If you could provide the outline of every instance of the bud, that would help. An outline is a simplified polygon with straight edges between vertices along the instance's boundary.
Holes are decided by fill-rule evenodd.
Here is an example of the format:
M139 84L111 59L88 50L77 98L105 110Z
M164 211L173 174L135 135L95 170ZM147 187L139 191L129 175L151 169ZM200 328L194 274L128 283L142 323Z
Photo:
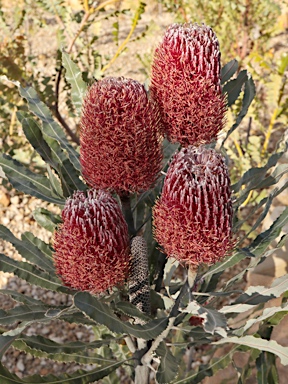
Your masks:
M202 263L213 264L222 259L233 247L232 234L232 207L230 187L230 181L227 168L223 157L213 149L208 149L203 146L197 147L188 146L175 155L168 170L164 183L162 193L154 208L154 234L156 239L168 256L176 258L181 262L196 266Z
M223 128L225 122L226 102L225 98L222 94L220 80L220 54L218 38L210 27L191 23L184 24L173 24L167 29L162 42L156 49L152 65L151 80L151 97L159 104L165 131L170 141L178 142L184 146L204 144L216 140L218 132Z
M121 194L129 192L140 192L151 188L155 182L161 169L162 156L160 128L160 114L157 104L149 100L144 87L137 81L130 79L109 77L93 84L88 91L84 100L81 121L80 146L80 158L83 175L89 185L98 189L108 189Z
M87 193L78 191L74 193L73 197L67 199L65 206L62 212L62 218L63 222L55 234L54 241L54 261L57 273L66 285L72 288L93 293L99 293L104 291L108 288L123 282L127 275L129 267L129 242L128 229L121 210L116 200L109 194L103 191L89 190Z

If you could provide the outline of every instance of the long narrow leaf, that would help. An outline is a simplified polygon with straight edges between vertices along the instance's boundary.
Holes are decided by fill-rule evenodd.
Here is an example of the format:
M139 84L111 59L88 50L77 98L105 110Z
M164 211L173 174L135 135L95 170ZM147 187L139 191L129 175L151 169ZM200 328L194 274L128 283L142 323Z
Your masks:
M241 111L239 113L236 119L236 121L230 129L227 134L221 145L222 146L223 146L225 142L230 135L239 125L248 112L248 109L252 102L256 93L255 89L255 85L252 78L250 77L245 83L244 94Z
M239 347L235 347L230 350L229 351L228 353L221 357L216 359L209 364L204 366L200 366L200 368L198 372L197 373L189 374L185 378L173 381L171 384L197 384L203 381L206 376L210 377L212 376L218 371L225 368L231 363L232 357L234 353L237 349Z
M221 83L223 84L227 82L234 74L237 71L238 67L238 62L236 59L232 59L232 60L223 66L221 70Z
M20 86L19 89L21 96L27 100L30 110L41 120L43 125L43 129L48 136L58 141L61 147L66 150L73 165L76 169L80 171L80 167L79 156L75 149L71 146L59 124L55 122L50 111L46 105L40 100L35 90L31 87L24 88Z
M6 272L13 273L22 279L30 283L30 284L34 284L46 289L66 293L72 293L68 288L62 286L60 280L57 282L53 281L50 274L41 271L34 266L26 262L18 261L12 259L0 253L0 270Z
M0 164L9 181L15 189L49 202L61 205L63 205L65 201L54 196L53 192L51 191L50 184L49 180L45 176L38 174L34 173L17 161L12 159L11 157L5 154L0 154Z
M13 343L13 347L37 357L49 358L61 362L76 362L82 364L101 364L111 362L111 360L93 352L93 349L109 345L109 343L115 340L106 340L106 339L89 343L80 342L58 343L42 336L27 336L23 335Z
M232 343L257 349L261 351L266 351L274 354L279 357L283 365L288 365L288 347L284 347L279 344L273 340L266 340L259 338L251 336L244 336L239 338L237 337L232 337L224 338L218 341L213 343L214 344L219 345L227 343Z
M74 302L75 306L88 316L89 318L93 319L96 323L105 325L113 332L123 334L127 333L135 336L141 338L148 340L156 338L160 334L165 330L168 324L168 318L164 318L152 320L144 325L133 325L127 322L124 322L119 319L106 304L102 303L88 293L84 292L78 292L74 297Z
M179 364L176 359L172 354L170 350L163 341L159 346L156 351L156 354L161 357L160 364L157 370L156 377L158 383L171 383L173 379L174 380L178 373L178 370Z
M28 140L34 148L40 155L46 163L50 164L53 169L57 172L61 181L63 190L66 197L72 194L73 190L83 190L87 188L79 178L80 174L79 171L74 168L68 157L64 152L56 139L49 137L43 128L39 126L37 122L31 117L27 116L27 114L20 111L21 112L17 112L17 116L22 125L24 133Z
M9 296L14 300L21 303L31 305L39 305L43 303L39 300L37 300L31 297L13 290L4 289L0 289L0 294L8 295Z
M51 274L51 278L55 273L55 269L52 260L47 258L36 246L24 240L20 240L14 236L12 232L9 229L2 225L0 225L0 237L4 240L10 242L17 250L20 254L22 256L38 267Z
M2 357L9 347L10 347L17 336L5 336L1 335L0 338L0 359L2 359ZM5 383L4 381L3 384Z
M28 322L32 322L41 320L46 319L47 321L46 313L50 306L46 306L43 303L39 305L31 304L29 305L25 304L17 306L9 311L5 311L0 308L0 324L5 325L10 325L18 321L23 322L23 321ZM64 310L67 307L63 307Z
M87 88L87 84L83 81L81 72L78 66L72 61L70 57L66 52L62 51L62 63L66 71L65 74L66 79L71 86L71 91L72 101L79 116L81 112L82 102L85 93Z
M44 208L38 208L34 210L33 215L34 218L39 225L47 230L51 232L53 232L62 221L60 216L56 214L54 214L48 210Z
M230 106L235 103L241 91L243 85L246 80L247 82L247 71L245 70L241 70L236 79L231 80L226 83L223 88L223 93L227 93L227 102L228 106Z
M53 251L49 244L46 243L29 232L24 232L22 235L22 240L30 243L37 247L46 257L47 258L52 260L52 253Z
M18 376L11 373L0 363L0 382L4 384L41 384L45 383L54 384L87 384L101 379L110 374L123 364L126 361L121 361L119 362L114 362L110 364L107 364L102 367L98 367L95 369L88 371L81 370L77 371L71 375L65 374L58 376L51 375L45 376L36 375L27 377L21 380Z

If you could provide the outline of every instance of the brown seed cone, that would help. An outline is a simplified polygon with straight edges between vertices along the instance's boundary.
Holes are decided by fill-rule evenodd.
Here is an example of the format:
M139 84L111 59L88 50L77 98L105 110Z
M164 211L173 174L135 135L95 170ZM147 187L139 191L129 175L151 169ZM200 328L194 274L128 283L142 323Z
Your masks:
M149 278L148 255L147 245L144 238L140 236L137 236L132 239L131 244L131 264L129 280L129 292L130 302L135 305L138 309L144 313L149 314L150 312L150 291Z

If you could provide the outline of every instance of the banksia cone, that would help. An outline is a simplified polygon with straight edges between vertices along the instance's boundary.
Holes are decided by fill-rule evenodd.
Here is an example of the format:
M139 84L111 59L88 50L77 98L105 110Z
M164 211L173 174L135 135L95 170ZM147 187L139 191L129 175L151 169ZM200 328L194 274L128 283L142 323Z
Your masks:
M162 42L156 49L152 65L151 82L151 97L156 100L160 107L165 132L171 142L178 142L184 146L208 143L216 139L218 132L223 128L225 120L226 102L221 90L220 79L220 53L218 39L210 27L191 23L184 24L173 24L167 29Z
M162 193L154 208L154 233L155 237L168 256L174 257L181 262L196 266L202 263L213 264L223 258L233 247L232 234L232 207L229 175L223 157L214 150L205 148L204 146L196 147L188 146L176 154L169 167L164 183Z
M148 255L148 251L146 242L144 238L140 236L137 236L132 239L131 244L131 266L129 278L129 298L131 303L137 306L139 310L147 314L150 313L150 293L149 276Z
M137 81L130 79L110 77L94 83L88 91L84 100L81 121L80 148L80 159L82 167L82 173L89 185L98 189L108 189L121 194L128 192L139 192L149 189L155 182L161 169L162 158L160 128L160 114L157 104L149 100L144 87Z
M116 200L109 194L103 191L89 190L88 193L76 191L72 197L68 199L62 212L62 217L63 223L55 234L54 243L54 261L57 273L62 279L65 285L79 290L88 291L92 293L99 293L104 291L108 288L123 282L128 273L129 259L129 242L128 229L120 208Z

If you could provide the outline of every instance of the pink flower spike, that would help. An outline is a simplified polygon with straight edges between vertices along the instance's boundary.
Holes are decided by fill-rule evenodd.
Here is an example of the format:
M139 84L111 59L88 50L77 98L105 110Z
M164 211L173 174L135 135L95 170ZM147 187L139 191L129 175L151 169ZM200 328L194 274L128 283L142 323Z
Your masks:
M229 175L223 156L212 149L208 149L203 146L196 147L188 146L175 155L169 167L164 183L162 193L154 208L154 234L157 241L163 248L168 257L173 257L184 263L197 266L202 263L213 264L220 260L233 248L234 242L232 238L232 207Z
M218 132L223 128L225 122L226 100L221 91L219 42L213 30L208 26L189 23L184 24L173 24L167 29L162 42L156 49L152 66L150 96L159 104L165 132L170 142L178 142L183 146L204 144L216 140Z
M62 212L62 218L63 222L55 233L54 240L54 261L57 273L63 281L65 285L76 289L93 293L99 293L104 291L110 287L123 283L128 274L130 257L129 254L129 242L128 229L121 210L116 200L109 194L103 191L89 190L87 193L78 191L74 193L73 197L67 199L65 206Z
M89 185L97 189L107 189L122 194L133 192L140 192L150 189L155 183L161 169L162 156L161 141L162 143L160 114L157 104L149 99L144 87L137 81L130 79L109 77L93 84L88 91L84 100L81 121L80 146L80 158L83 176Z

